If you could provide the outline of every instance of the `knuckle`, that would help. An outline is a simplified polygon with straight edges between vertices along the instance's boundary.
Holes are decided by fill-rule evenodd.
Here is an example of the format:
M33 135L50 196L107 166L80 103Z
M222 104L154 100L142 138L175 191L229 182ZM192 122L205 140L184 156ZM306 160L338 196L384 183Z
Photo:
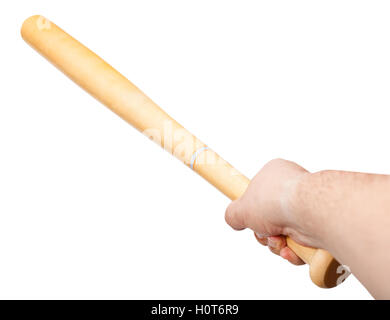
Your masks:
M228 222L229 226L232 219L232 213L233 209L232 206L233 204L232 203L226 208L225 213L225 220L227 224Z
M225 214L225 220L229 226L230 225L233 229L237 230L241 230L246 228L245 219L244 215L245 215L241 205L237 205L239 200L234 200L227 208Z
M238 220L236 205L235 201L233 201L227 208L225 212L225 220L227 224L234 228L237 228L237 222L238 224L237 218Z
M277 166L282 164L286 162L287 161L281 158L275 158L271 160L265 165L268 166Z

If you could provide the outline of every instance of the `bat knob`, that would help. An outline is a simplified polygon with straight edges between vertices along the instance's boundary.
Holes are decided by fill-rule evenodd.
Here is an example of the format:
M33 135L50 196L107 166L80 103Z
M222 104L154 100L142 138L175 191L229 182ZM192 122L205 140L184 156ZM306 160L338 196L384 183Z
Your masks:
M310 277L313 283L322 288L332 288L342 283L350 274L349 268L339 263L330 253L323 249L319 249L303 246L297 243L289 237L286 238L288 247L306 263L310 266Z
M339 263L336 259L331 256L330 253L322 249L317 249L313 255L308 263L310 264L310 276L312 281L318 286L322 288L332 288L337 286L343 282L351 273L348 267Z

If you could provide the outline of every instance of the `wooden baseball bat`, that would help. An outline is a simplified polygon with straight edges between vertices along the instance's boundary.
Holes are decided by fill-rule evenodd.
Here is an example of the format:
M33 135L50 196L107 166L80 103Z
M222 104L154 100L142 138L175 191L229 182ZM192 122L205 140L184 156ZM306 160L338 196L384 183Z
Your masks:
M24 40L82 88L122 118L181 160L232 200L239 198L245 192L250 180L239 172L203 143L191 134L165 112L125 77L94 53L46 18L37 15L29 18L23 23L21 33ZM296 243L288 237L287 244L303 261L310 265L310 275L313 282L317 285L324 288L330 288L338 285L343 274L340 264L325 250L305 247Z

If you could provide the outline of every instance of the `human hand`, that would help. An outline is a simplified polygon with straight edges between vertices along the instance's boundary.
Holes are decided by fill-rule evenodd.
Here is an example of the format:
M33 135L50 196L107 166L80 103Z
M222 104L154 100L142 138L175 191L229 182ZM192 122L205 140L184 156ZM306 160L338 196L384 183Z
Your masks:
M299 203L295 197L295 189L302 177L310 173L295 163L280 159L276 159L267 163L252 180L243 196L229 205L226 211L225 218L227 223L235 230L242 230L248 228L254 231L256 239L263 245L267 245L272 252L278 255L296 265L305 264L286 244L286 236L290 236L294 240L299 243L307 246L314 245L314 241L311 236L309 225L305 220L301 214L303 210L299 207Z

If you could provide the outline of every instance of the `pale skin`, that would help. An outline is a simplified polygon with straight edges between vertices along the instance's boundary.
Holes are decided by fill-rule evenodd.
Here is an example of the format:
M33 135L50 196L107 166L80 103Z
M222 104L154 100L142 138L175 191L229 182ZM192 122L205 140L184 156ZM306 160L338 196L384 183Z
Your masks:
M241 198L231 203L226 211L225 217L228 224L235 230L251 229L260 243L269 247L272 252L297 265L304 264L286 245L285 236L289 236L298 243L307 246L326 249L340 262L350 267L351 271L376 299L390 299L390 175L360 173L331 170L311 173L293 162L280 159L275 159L266 164L252 180L248 188Z

